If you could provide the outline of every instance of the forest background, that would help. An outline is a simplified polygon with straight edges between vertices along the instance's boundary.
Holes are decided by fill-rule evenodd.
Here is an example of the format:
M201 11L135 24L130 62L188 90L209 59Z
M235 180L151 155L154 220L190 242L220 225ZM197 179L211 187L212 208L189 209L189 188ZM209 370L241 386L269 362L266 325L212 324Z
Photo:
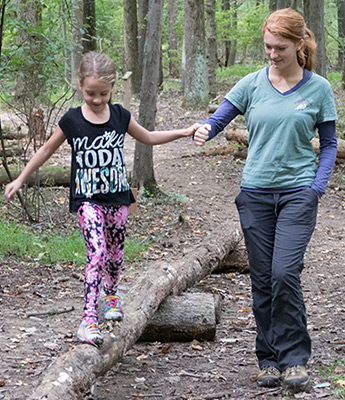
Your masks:
M268 64L263 49L261 28L269 13L279 8L291 7L302 13L315 35L318 45L316 72L328 78L334 89L338 114L338 136L344 139L345 113L343 92L345 77L344 55L345 37L345 0L105 0L0 0L0 77L1 81L0 104L1 110L12 115L4 124L0 120L1 159L3 166L0 176L0 185L14 178L32 155L51 135L62 112L80 102L77 80L77 71L82 55L90 50L103 51L115 61L118 78L112 101L124 102L130 86L130 95L139 104L138 115L139 123L149 129L154 129L155 125L158 95L169 92L178 94L177 98L184 110L206 109L209 104L219 104L226 91L243 76ZM154 174L152 148L136 142L133 166L130 177L132 186L151 194L159 191ZM23 219L39 222L41 205L44 200L40 188L43 180L37 172L31 190L26 189L18 196ZM62 175L61 170L47 172L50 178Z
M4 182L14 178L31 156L50 136L60 116L70 107L81 104L77 84L77 69L82 55L89 50L103 51L114 60L119 75L112 101L123 103L128 82L131 89L131 110L143 125L149 129L155 128L158 99L168 98L180 106L178 118L181 123L189 123L196 110L205 110L210 105L219 105L224 95L241 77L268 64L263 49L261 28L269 13L278 8L292 7L302 13L316 37L318 47L316 72L328 78L334 90L338 114L337 131L340 139L345 139L345 123L344 92L345 0L108 0L0 0L0 155L3 168L0 168L1 189L0 196L0 256L2 279L0 291L7 300L6 276L11 283L13 267L26 269L29 264L72 266L76 271L85 264L84 243L79 231L71 229L74 216L68 215L68 189L46 190L48 182L59 185L56 179L69 174L59 169L47 179L43 179L43 172L37 173L29 187L24 187L19 198L10 205L3 196ZM158 190L154 175L152 148L136 143L131 181L140 191L139 203L145 210L157 207L146 220L133 219L129 224L130 234L126 242L126 263L136 263L145 249L159 241L159 236L152 227L154 215L167 208L162 224L170 220L174 212L168 200L160 204L150 195ZM183 194L175 193L173 201L183 201ZM68 158L60 153L58 161L68 164ZM190 216L178 217L183 227ZM339 187L345 187L343 170ZM18 224L18 220L25 222L25 226Z
M205 110L209 104L219 104L225 94L241 77L268 64L263 49L261 28L269 13L280 8L291 7L302 13L315 35L318 45L316 72L328 78L334 89L338 114L337 130L339 138L344 138L345 126L344 90L345 0L103 0L0 0L0 107L2 115L0 122L1 161L4 168L0 172L0 184L4 189L4 184L16 176L31 156L51 135L61 114L70 107L80 103L77 80L77 72L82 55L90 50L103 51L115 61L118 78L112 101L125 103L127 93L138 105L138 121L147 128L154 129L156 120L157 97L171 92L184 110ZM136 142L133 166L130 176L132 186L151 194L160 191L155 181L152 148ZM43 182L42 171L34 176L30 190L26 186L18 198L19 209L14 212L15 218L39 223L44 198L41 188ZM47 171L49 180L56 184L59 177L68 176L68 171L57 169ZM7 215L6 202L2 195L0 199L4 205L2 221L14 219ZM16 252L3 241L2 256ZM8 225L1 222L3 231L8 231ZM12 117L4 118L5 112ZM19 242L12 237L11 243Z

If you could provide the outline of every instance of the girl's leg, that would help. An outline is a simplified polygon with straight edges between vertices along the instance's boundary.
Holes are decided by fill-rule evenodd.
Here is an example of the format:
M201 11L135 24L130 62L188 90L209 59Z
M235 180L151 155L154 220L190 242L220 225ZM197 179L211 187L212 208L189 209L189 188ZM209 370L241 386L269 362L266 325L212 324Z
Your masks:
M276 352L273 343L273 336L271 315L272 311L272 287L271 283L272 271L272 260L274 245L274 240L276 221L274 195L248 192L241 192L236 199L236 203L240 217L241 225L244 235L250 266L250 270L252 286L253 306L253 311L256 321L257 326L256 353L260 369L264 367L273 367L278 368L278 361Z
M78 211L79 219L85 240L87 255L87 260L85 272L84 291L84 309L83 320L86 320L90 322L98 322L98 315L97 310L100 293L103 268L104 268L106 253L106 243L104 235L104 216L101 207L91 203L83 203Z
M108 208L105 218L105 234L107 250L107 261L105 270L104 291L106 295L116 295L120 280L120 274L122 269L123 263L124 246L126 231L126 227L129 209L128 206L114 206Z
M287 194L279 195L278 208L278 218L275 237L275 245L272 266L272 293L273 297L272 312L274 339L274 346L277 352L280 370L284 370L289 367L306 364L311 354L311 341L307 329L307 320L305 306L300 281L300 275L304 266L303 261L305 251L314 230L316 222L318 202L318 197L315 191L309 187L298 192Z

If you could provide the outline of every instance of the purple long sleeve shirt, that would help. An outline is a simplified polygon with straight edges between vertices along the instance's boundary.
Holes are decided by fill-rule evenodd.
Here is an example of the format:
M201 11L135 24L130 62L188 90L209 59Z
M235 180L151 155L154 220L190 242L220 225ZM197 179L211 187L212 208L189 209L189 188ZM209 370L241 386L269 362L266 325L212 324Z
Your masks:
M328 121L315 126L318 130L320 143L320 153L318 169L316 175L312 188L316 191L320 198L325 192L329 178L333 169L337 153L337 142L336 125L335 121ZM202 123L211 125L211 130L209 133L209 141L213 138L225 128L237 115L241 114L239 110L229 101L225 99L214 114ZM271 189L261 189L258 191L267 192L272 192ZM307 75L306 80L309 78ZM249 189L253 191L257 190Z

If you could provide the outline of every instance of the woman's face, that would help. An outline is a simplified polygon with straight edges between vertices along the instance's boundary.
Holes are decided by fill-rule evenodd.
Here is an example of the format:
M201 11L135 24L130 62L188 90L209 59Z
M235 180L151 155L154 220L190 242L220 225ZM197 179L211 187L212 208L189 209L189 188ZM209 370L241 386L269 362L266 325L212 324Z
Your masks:
M286 69L298 67L297 55L297 51L300 50L303 44L303 40L296 43L290 40L279 35L274 35L266 30L264 34L264 43L265 51L271 63L272 67L277 69L281 71Z

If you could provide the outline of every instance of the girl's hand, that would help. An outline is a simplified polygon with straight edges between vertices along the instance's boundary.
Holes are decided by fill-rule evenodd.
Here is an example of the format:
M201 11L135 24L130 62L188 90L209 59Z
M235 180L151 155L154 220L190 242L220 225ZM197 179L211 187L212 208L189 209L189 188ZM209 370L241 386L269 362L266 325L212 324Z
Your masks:
M193 124L189 129L188 127L188 131L192 132L187 136L193 136L202 125L200 123L197 123Z
M208 140L209 132L210 130L211 132L211 127L209 124L205 124L200 126L199 127L196 131L194 135L194 144L197 146L204 146L207 140Z
M19 179L15 179L15 180L8 184L5 189L5 196L8 200L12 201L16 192L19 190L22 185L22 183L17 180Z

